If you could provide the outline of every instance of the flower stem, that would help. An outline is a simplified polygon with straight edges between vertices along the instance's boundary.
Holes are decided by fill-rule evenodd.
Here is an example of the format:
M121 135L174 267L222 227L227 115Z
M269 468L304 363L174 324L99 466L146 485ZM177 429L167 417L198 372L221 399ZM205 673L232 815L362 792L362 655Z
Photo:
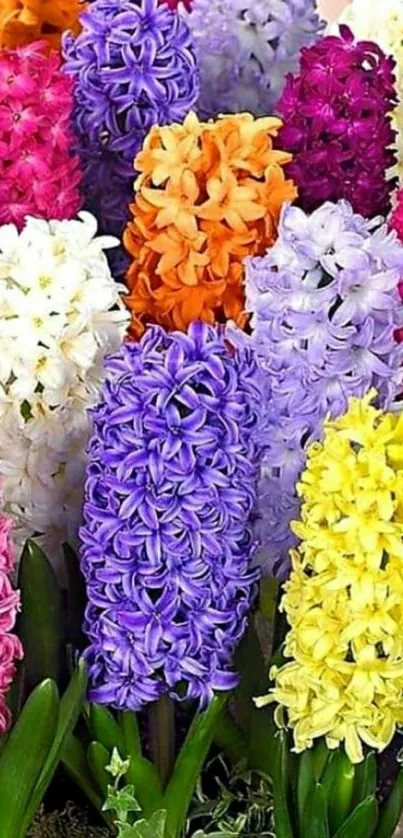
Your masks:
M153 759L158 771L160 777L162 788L165 788L171 776L173 766L175 757L175 714L173 701L168 696L162 695L159 700L151 705L149 712L150 734L150 745Z

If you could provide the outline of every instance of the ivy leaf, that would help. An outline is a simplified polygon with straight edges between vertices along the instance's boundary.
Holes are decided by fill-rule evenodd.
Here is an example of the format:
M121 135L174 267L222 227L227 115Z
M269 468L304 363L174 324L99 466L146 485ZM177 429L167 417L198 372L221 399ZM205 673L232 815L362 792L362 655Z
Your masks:
M166 810L161 810L154 813L152 817L148 820L139 820L132 826L123 826L119 832L119 838L165 838L165 829L167 814Z
M108 791L107 798L103 806L103 811L115 811L121 817L122 813L137 812L141 811L141 808L135 796L135 788L131 785L127 785L120 790L116 789L112 786L108 786Z

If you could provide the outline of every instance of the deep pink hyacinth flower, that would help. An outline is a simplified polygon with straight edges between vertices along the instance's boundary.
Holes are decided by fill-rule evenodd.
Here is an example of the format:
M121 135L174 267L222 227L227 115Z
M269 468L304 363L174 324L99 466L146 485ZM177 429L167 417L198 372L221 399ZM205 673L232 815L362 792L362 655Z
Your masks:
M170 9L175 10L176 10L179 5L182 4L188 10L190 10L192 4L192 0L160 0L160 3L164 3L169 6Z
M293 153L294 158L287 171L298 186L301 206L307 211L312 211L326 201L349 200L355 211L367 217L388 213L395 181L386 178L386 171L397 162L391 146L394 140L390 114L397 102L394 72L395 63L374 42L355 42L352 32L345 26L340 26L340 37L333 36L325 37L312 46L302 50L299 75L289 75L277 109L285 124L279 135L279 147Z
M76 216L82 204L80 189L81 176L78 155L74 153L74 137L70 124L72 104L72 81L62 73L60 56L55 53L46 56L45 44L39 43L0 52L0 224L12 222L21 227L27 214L46 219L70 219Z
M11 722L11 714L7 706L7 694L16 674L16 662L24 657L21 643L17 636L11 633L14 627L17 614L20 607L20 599L19 592L14 589L8 575L14 570L14 555L11 540L12 521L8 518L0 515L0 735L6 731Z

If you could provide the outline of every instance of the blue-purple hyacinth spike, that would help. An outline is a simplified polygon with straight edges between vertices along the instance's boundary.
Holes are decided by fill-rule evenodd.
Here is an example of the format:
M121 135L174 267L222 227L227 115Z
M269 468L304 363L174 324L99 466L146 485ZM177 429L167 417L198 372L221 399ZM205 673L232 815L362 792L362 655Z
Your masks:
M254 545L248 522L255 503L259 458L259 373L249 350L231 351L221 330L196 322L186 333L167 333L159 327L151 327L139 344L127 343L108 363L108 374L101 403L93 413L93 431L90 444L85 497L81 558L89 602L85 627L91 643L87 653L91 683L90 699L122 709L138 709L165 693L207 704L216 690L232 689L238 682L232 667L232 655L244 632L258 574L251 568Z

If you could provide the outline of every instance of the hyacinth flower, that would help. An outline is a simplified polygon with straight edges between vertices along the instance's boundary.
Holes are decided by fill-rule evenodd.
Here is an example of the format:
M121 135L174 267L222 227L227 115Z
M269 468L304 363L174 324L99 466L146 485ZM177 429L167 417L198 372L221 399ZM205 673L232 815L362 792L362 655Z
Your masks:
M21 234L13 224L0 227L0 275L3 279L0 339L0 472L3 476L3 508L16 519L15 536L19 544L34 535L40 535L52 560L57 562L62 542L76 537L80 520L86 445L89 431L88 409L96 403L104 377L103 360L106 354L118 349L126 331L128 315L118 293L120 289L111 275L104 250L117 244L116 240L96 236L98 222L87 213L81 213L77 220L48 222L29 218Z
M350 396L364 396L371 386L377 387L381 405L390 405L401 387L402 347L396 344L395 333L403 324L403 313L398 288L403 268L403 247L394 231L389 231L380 218L369 221L354 213L349 203L341 201L336 204L328 203L308 216L298 207L285 206L280 220L278 240L265 256L248 259L246 269L246 308L251 314L251 338L238 334L238 340L251 342L260 366L266 375L266 392L261 438L264 448L258 497L257 534L262 546L261 560L268 572L284 578L289 568L288 550L295 544L295 535L290 529L290 521L298 516L299 502L295 492L295 485L305 464L307 444L321 437L324 419L337 417L345 412Z
M89 209L97 215L103 232L120 236L129 216L128 207L131 198L134 178L133 162L151 126L181 121L196 102L199 90L199 77L190 31L181 16L156 0L95 0L81 16L82 32L75 38L72 34L65 35L63 43L66 73L75 81L74 125L77 136L84 173L83 191Z
M36 43L29 46L0 51L0 224L13 223L21 228L27 215L49 219L68 219L75 216L81 205L80 187L81 177L79 158L74 152L74 135L70 128L72 102L72 82L63 75L60 68L61 61L56 52L47 57L43 43Z
M71 31L76 34L80 31L79 14L83 11L84 3L80 0L0 0L0 43L2 47L12 48L41 40L46 41L49 49L60 50L62 34L66 31Z
M328 747L334 748L343 743L350 760L355 764L363 759L363 744L380 751L386 749L403 717L402 585L403 581L402 548L403 519L402 472L403 426L401 415L382 412L371 405L377 391L372 391L362 399L351 399L346 415L326 423L323 443L314 443L309 450L306 469L297 488L302 502L300 519L292 524L300 542L298 549L292 551L293 568L289 581L285 584L282 604L289 626L284 648L285 664L270 671L274 684L268 700L277 702L276 719L279 724L286 723L293 731L294 745L297 752L310 748L318 737L325 736Z
M81 560L87 588L88 605L85 628L91 642L87 654L91 684L90 699L120 709L138 709L164 695L177 699L196 699L205 707L216 691L231 690L239 681L232 669L232 655L245 630L257 573L250 568L254 545L248 523L255 500L259 452L256 435L258 421L259 375L250 351L230 352L223 332L198 322L185 333L167 333L158 326L150 327L139 344L129 343L107 361L107 378L99 406L92 412L93 429L90 441L81 542Z
M279 136L279 144L295 156L287 171L298 186L300 205L307 211L313 210L328 200L348 199L355 211L370 218L380 214L386 215L390 208L390 198L396 182L387 178L387 172L396 162L394 147L395 134L391 122L391 113L397 102L394 71L395 63L392 57L388 57L377 44L366 41L355 42L352 32L345 26L340 26L340 36L329 36L302 50L299 74L289 76L277 109L285 125Z
M301 48L313 43L320 37L325 25L317 14L315 0L256 0L193 0L190 13L187 18L195 43L196 53L200 69L200 97L198 103L198 111L203 120L225 113L250 112L256 116L263 116L275 110L288 73L297 70L298 58Z
M0 514L0 736L6 732L11 722L11 713L7 703L7 695L16 673L16 662L23 658L23 651L21 643L17 636L12 633L15 623L17 614L20 609L20 599L19 592L14 589L10 578L14 570L14 552L11 537L13 523L9 517Z
M292 158L272 147L282 122L273 116L255 120L251 114L226 115L214 122L200 123L195 114L189 114L183 124L152 128L134 164L139 174L135 184L135 199L130 208L133 218L124 233L124 244L133 261L125 278L130 292L126 301L132 313L132 334L140 336L149 322L156 322L168 329L186 329L193 320L222 323L231 317L241 326L245 325L243 277L243 258L249 254L261 254L275 241L280 210L284 202L294 200L296 192L293 182L284 176L284 167Z
M391 175L397 174L401 178L403 174L403 30L402 7L400 0L385 0L381 3L368 3L364 0L353 0L347 6L341 17L342 21L350 26L356 37L365 40L375 41L388 55L392 55L396 62L396 80L399 102L393 113L393 126L397 133L396 141L398 158L397 163L397 170L394 166Z

